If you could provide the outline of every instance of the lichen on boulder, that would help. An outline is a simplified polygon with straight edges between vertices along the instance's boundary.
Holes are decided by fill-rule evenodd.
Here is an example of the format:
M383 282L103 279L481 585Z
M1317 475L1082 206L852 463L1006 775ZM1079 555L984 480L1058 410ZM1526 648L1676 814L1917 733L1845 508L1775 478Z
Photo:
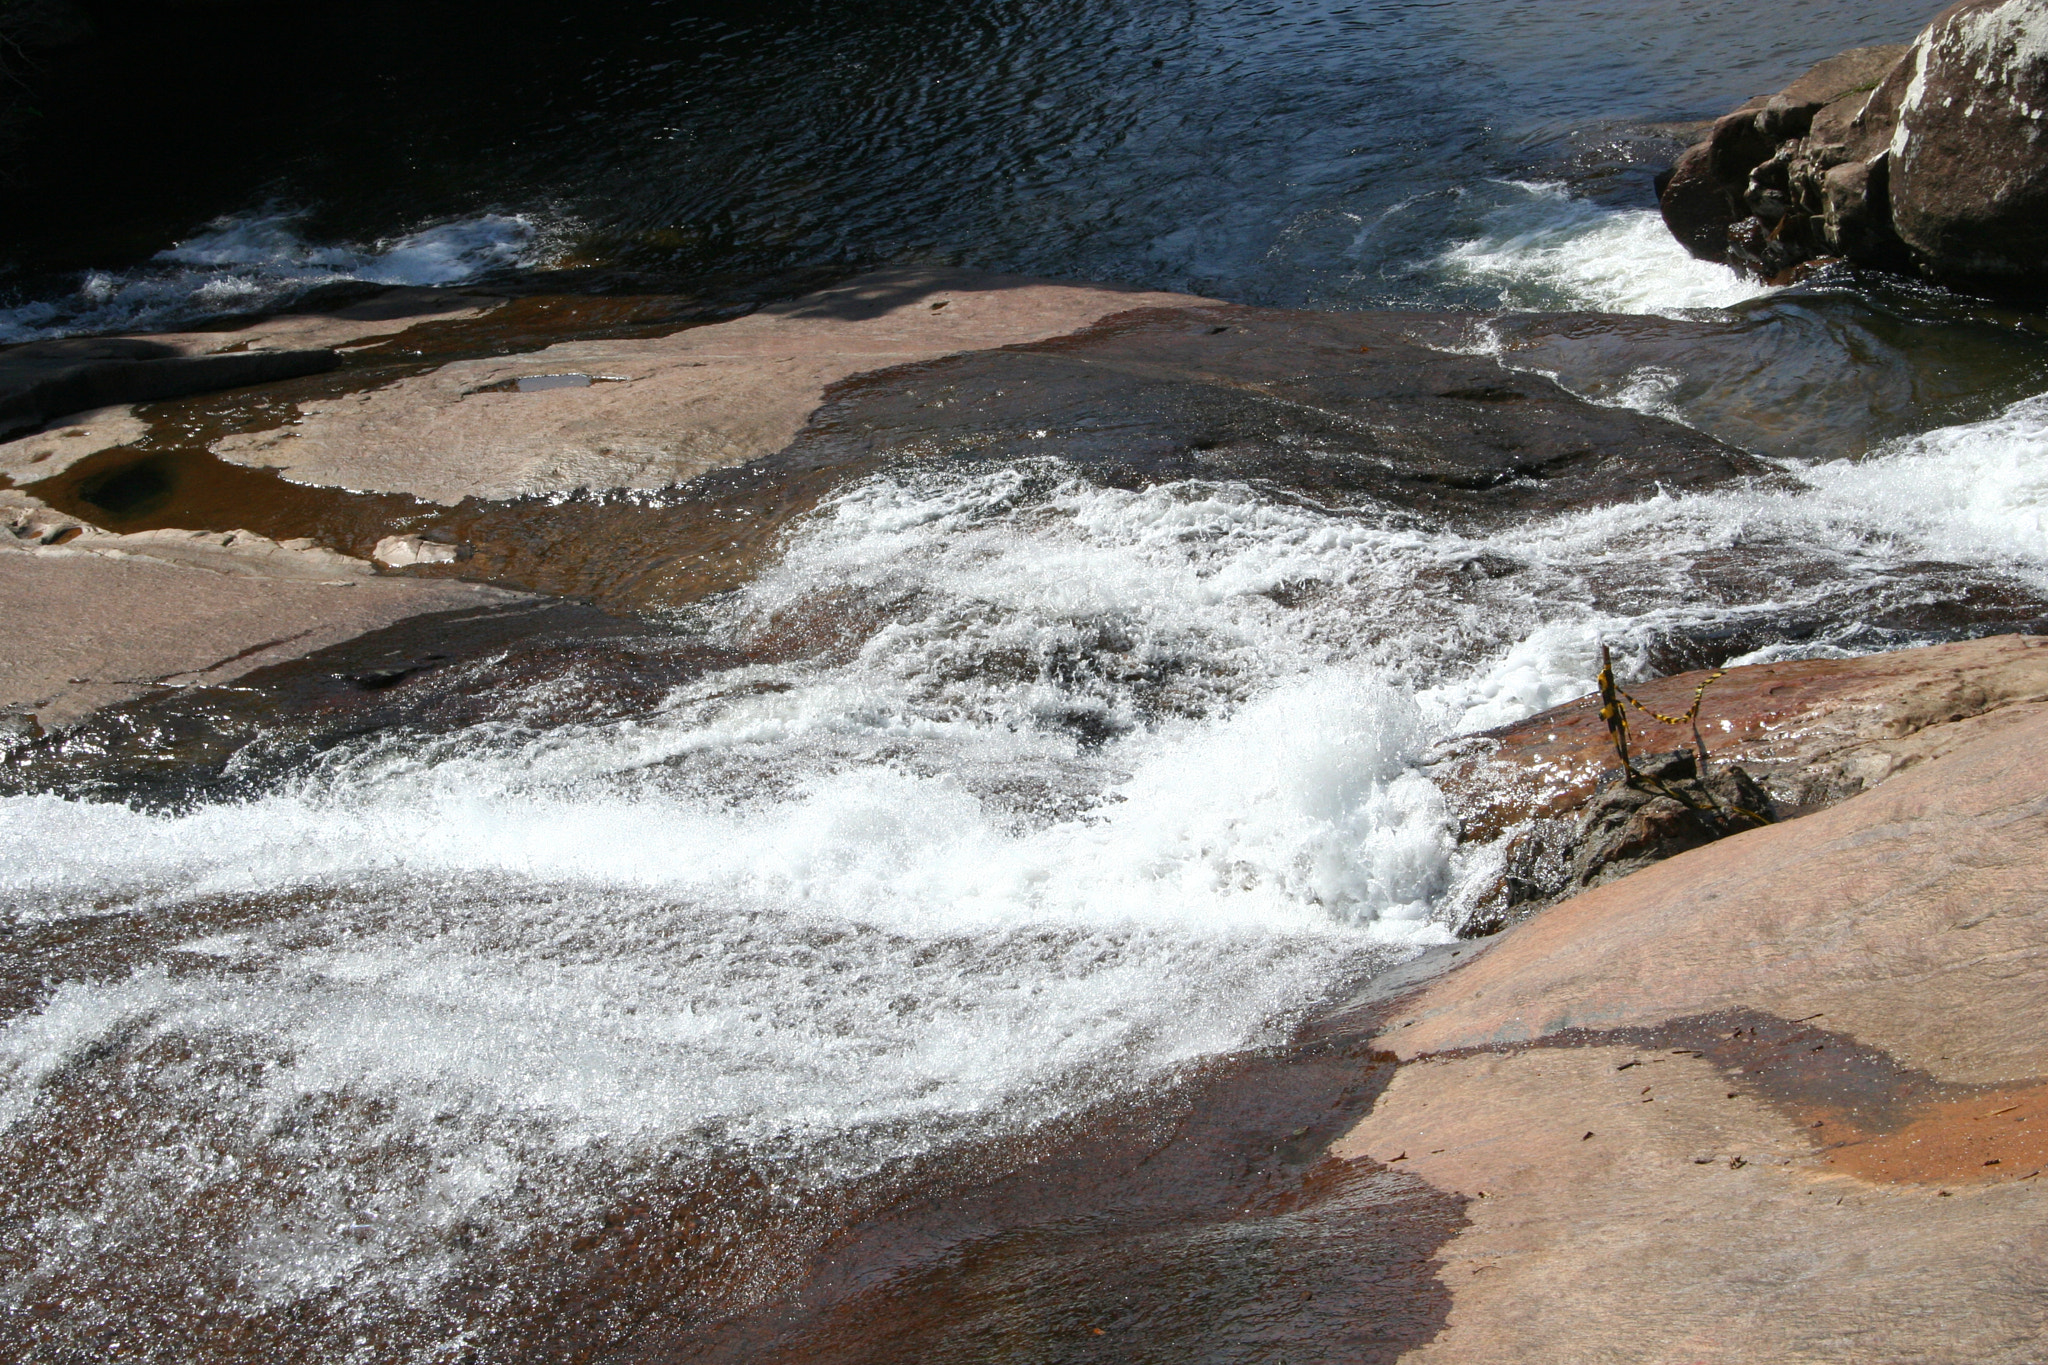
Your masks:
M1660 206L1672 232L1694 256L1723 262L1774 282L1789 283L1816 263L1843 259L1989 295L2024 298L2048 296L2048 33L2048 0L1963 0L1940 13L1911 46L1858 48L1821 63L1778 94L1754 99L1722 118L1659 181Z

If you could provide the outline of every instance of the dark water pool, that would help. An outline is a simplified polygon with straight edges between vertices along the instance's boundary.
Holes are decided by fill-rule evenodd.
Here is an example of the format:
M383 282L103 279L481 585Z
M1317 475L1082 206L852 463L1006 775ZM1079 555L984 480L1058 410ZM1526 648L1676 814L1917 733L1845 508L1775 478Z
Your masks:
M1932 10L1926 0L1807 4L1488 0L1053 0L727 4L680 0L569 8L516 0L283 7L226 1L200 6L107 6L100 40L47 56L36 78L42 115L0 207L0 252L16 302L67 295L81 270L123 271L195 235L174 288L203 289L208 270L255 274L363 267L349 252L437 225L472 224L378 268L428 282L516 260L606 264L697 281L759 278L795 268L925 260L1196 289L1241 301L1342 307L1495 302L1497 283L1449 277L1429 265L1448 245L1476 237L1515 193L1498 179L1561 181L1600 206L1648 206L1650 177L1675 147L1644 124L1713 115L1847 46L1907 40ZM239 301L215 279L214 305Z

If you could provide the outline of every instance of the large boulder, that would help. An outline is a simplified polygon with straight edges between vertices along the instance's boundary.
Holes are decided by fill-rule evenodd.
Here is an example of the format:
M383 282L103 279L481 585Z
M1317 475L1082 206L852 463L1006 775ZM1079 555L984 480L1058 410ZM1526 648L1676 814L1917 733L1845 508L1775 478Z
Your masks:
M1756 99L1718 120L1659 183L1666 224L1692 254L1786 283L1816 260L1846 259L1985 293L2026 297L2048 293L2048 161L2048 0L1964 0L1939 14L1912 46L1863 48L1827 60L1775 96Z
M1904 95L1890 152L1890 208L1895 229L1925 274L1943 281L2000 292L2038 293L2048 275L2048 84L2048 0L1964 0L1939 16L1915 46L1912 78Z
M1910 51L1905 45L1859 48L1823 61L1776 95L1756 98L1712 123L1705 138L1687 151L1659 184L1660 202L1667 225L1694 256L1774 273L1810 258L1807 225L1822 213L1820 198L1792 182L1793 155L1812 134L1819 145L1882 140L1879 132L1850 127ZM1817 172L1851 159L1846 147Z

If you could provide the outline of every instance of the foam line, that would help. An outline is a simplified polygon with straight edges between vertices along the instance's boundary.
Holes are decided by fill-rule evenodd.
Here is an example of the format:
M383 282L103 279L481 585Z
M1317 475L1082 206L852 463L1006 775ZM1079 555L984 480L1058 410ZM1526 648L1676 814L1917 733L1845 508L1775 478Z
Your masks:
M490 214L440 224L369 244L315 244L298 231L303 214L271 212L222 218L129 271L87 271L73 294L0 308L0 343L84 333L170 330L195 319L227 313L260 311L310 287L346 280L422 286L457 284L496 269L544 264L554 253L561 228L527 215Z

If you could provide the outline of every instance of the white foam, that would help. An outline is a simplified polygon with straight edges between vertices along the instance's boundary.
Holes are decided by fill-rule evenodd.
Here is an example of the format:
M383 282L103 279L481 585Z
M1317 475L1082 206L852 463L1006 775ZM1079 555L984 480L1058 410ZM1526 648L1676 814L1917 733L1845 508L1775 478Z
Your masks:
M23 1141L70 1061L119 1039L136 1077L174 1087L188 1073L147 1060L188 1045L254 1059L240 1080L209 1080L217 1148L303 1177L258 1191L225 1168L163 1175L160 1156L107 1154L92 1209L51 1214L52 1274L90 1275L120 1208L171 1208L231 1187L247 1216L215 1267L267 1303L327 1294L416 1296L460 1268L447 1230L476 1220L505 1240L582 1215L616 1163L747 1159L834 1180L979 1135L1015 1132L1220 1052L1277 1039L1293 1013L1387 955L1447 938L1446 909L1485 877L1490 853L1454 850L1444 801L1416 765L1441 737L1509 722L1587 690L1603 639L1630 661L1661 631L1794 610L1932 555L1992 567L2043 563L2047 397L1807 477L1527 520L1475 538L1393 517L1275 503L1242 485L1192 482L1134 491L1090 487L1050 461L986 471L933 465L868 479L820 508L758 579L707 611L704 627L738 645L807 611L852 641L840 653L707 675L624 721L528 725L515 695L499 719L438 738L386 734L338 751L284 791L167 815L43 796L0 800L0 892L19 918L134 912L172 966L68 985L0 1029L0 1121ZM1758 592L1722 603L1703 589L1708 567L1752 565Z
M163 251L141 266L122 272L91 271L82 276L75 294L0 309L0 343L84 333L169 329L198 318L224 313L256 311L313 286L350 279L380 284L432 286L459 283L495 269L543 264L555 253L560 226L546 227L528 215L492 214L430 226L419 231L366 244L317 244L306 241L298 232L303 214L271 213L219 219L202 232Z
M1083 817L1019 833L951 774L915 775L884 765L806 773L781 800L737 803L618 783L657 752L697 747L650 743L645 726L603 727L507 753L441 762L402 779L380 753L308 792L164 817L41 796L8 803L9 823L27 836L52 839L50 857L5 865L3 886L20 898L56 897L85 888L131 897L243 895L289 887L487 874L596 891L675 896L821 914L904 933L939 934L1028 923L1233 930L1248 925L1285 930L1424 919L1446 819L1433 787L1407 768L1422 739L1411 705L1394 692L1341 674L1299 678L1222 721L1143 736L1115 756L1130 768ZM945 757L986 767L1072 745L970 727ZM916 734L878 714L864 727L860 711L880 698L824 689L810 703L822 713L838 698L837 723L872 740ZM801 766L816 753L799 735L739 726L725 730L735 747L779 740L777 758Z
M1675 239L1655 210L1612 210L1575 197L1563 185L1498 182L1511 199L1487 215L1480 236L1451 248L1438 259L1437 267L1448 279L1497 291L1500 307L1523 311L1581 310L1672 315L1725 307L1772 292L1769 287L1745 278L1725 266L1692 258Z
M2048 394L2016 402L1994 417L1891 442L1865 460L1822 463L1803 473L1831 507L1882 512L1884 530L1926 555L1972 563L2011 565L2038 579L2048 568Z
M1465 734L1509 724L1584 694L1597 670L1598 648L1605 626L1619 633L1628 623L1588 616L1543 624L1467 676L1422 691L1417 703L1437 720L1440 729L1451 734Z

